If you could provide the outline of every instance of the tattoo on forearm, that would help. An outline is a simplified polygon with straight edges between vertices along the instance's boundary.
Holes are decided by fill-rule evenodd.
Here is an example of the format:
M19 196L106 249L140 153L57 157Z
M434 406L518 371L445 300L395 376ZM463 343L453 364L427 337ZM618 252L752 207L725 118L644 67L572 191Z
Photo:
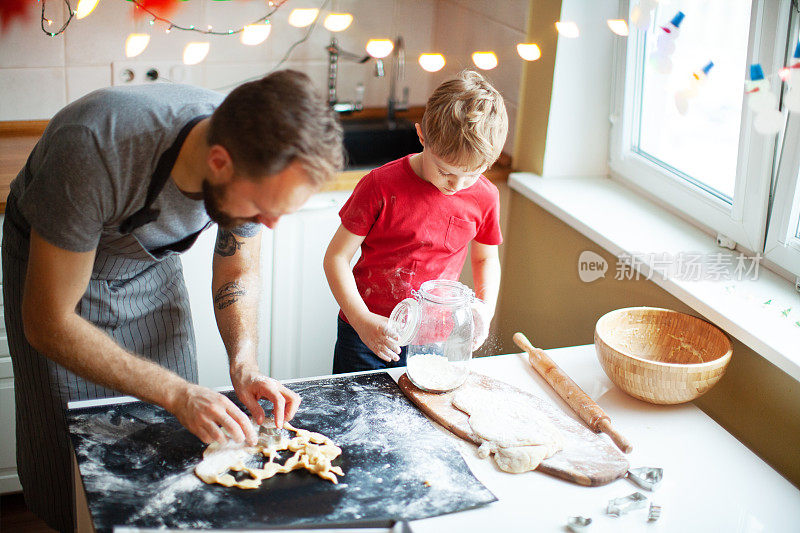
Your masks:
M219 309L223 309L237 302L239 298L247 293L246 289L238 282L229 282L223 285L218 291L214 298L215 305Z
M220 230L216 242L215 249L215 253L222 256L233 256L242 246L244 241L238 241L233 233L229 231Z

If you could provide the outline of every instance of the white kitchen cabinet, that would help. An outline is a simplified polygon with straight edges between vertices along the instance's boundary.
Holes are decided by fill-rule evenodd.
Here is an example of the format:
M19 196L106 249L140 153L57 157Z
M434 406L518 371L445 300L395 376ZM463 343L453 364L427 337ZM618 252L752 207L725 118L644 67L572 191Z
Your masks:
M213 227L203 232L191 249L181 255L186 283L189 296L197 348L197 356L200 384L209 387L231 387L227 354L216 324L211 291L213 249L216 241L217 229ZM268 374L269 366L270 312L273 238L271 230L264 228L261 233L262 237L261 254L261 276L262 282L259 315L259 343L258 360L261 371Z
M4 317L4 305L0 297L0 427L2 431L0 435L0 494L16 492L21 490L16 468L15 400L14 395L14 386L12 365L9 352ZM2 236L2 224L5 216L0 215L0 240ZM2 291L2 268L0 268L0 294Z
M0 436L0 494L20 491L21 487L18 479L16 467L15 418L15 405L13 376L10 357L1 357L0 362L0 428L2 428L2 436Z
M329 288L322 265L326 248L340 223L338 212L350 195L350 190L317 194L298 212L282 218L274 231L274 255L272 303L271 376L280 379L307 377L331 374L332 369L333 351L337 335L337 315L339 308Z

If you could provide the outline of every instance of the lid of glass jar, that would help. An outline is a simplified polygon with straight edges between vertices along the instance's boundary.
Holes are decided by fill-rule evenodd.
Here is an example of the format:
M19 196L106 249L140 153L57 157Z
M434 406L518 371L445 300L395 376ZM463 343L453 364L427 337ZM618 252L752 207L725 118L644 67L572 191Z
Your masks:
M417 295L426 300L439 304L449 305L470 304L474 299L474 292L467 286L457 281L442 279L436 279L423 282Z
M414 298L406 298L395 306L389 318L387 328L398 336L398 345L403 346L409 345L416 335L420 324L420 303Z

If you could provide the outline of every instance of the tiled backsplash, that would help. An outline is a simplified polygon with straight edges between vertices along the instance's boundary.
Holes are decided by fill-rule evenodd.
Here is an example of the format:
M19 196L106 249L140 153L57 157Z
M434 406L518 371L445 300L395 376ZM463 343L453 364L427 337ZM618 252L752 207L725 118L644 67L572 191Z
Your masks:
M47 119L66 104L96 89L112 84L112 63L125 61L124 44L129 32L149 32L152 38L145 52L131 60L143 65L152 62L180 65L185 43L205 38L195 33L174 30L166 34L166 26L132 18L131 3L124 0L101 0L94 12L83 20L74 20L62 35L50 38L40 30L37 9L27 21L14 23L0 34L0 120L24 120ZM342 49L361 54L368 38L391 38L402 34L406 44L406 68L401 87L408 87L410 104L423 106L431 90L446 77L471 64L470 55L475 50L496 50L500 66L487 74L505 96L513 124L517 101L521 63L514 46L523 40L528 1L520 0L496 2L491 0L334 0L327 11L350 12L355 18L350 28L336 35ZM187 81L225 93L244 80L263 75L275 66L291 45L305 34L307 28L294 28L286 22L292 8L317 6L319 2L308 0L288 0L271 19L272 33L261 46L244 46L236 36L208 36L211 47L207 59L199 65L182 68ZM179 24L201 27L211 25L217 30L239 27L265 14L265 1L237 1L189 0L170 18ZM356 84L365 84L364 106L384 106L388 97L389 77L376 78L372 61L362 65L340 60L338 93L341 100L354 99ZM282 67L299 69L309 74L323 91L327 83L327 45L332 35L319 23L307 41L297 46ZM426 73L417 62L418 54L434 50L446 54L447 66L437 74ZM63 19L63 5L57 0L48 0L47 13L57 27ZM511 151L510 139L505 151Z

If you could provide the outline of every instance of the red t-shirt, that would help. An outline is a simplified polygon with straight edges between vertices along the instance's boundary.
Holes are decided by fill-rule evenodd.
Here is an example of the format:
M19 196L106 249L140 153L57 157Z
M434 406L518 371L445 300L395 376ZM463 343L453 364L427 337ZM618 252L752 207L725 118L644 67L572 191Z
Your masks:
M413 171L407 156L373 170L359 182L339 214L343 225L349 232L365 237L361 247L361 256L354 267L353 273L360 294L370 311L388 317L395 305L419 288L424 281L436 279L458 280L468 251L468 244L473 240L484 245L500 245L502 240L499 224L499 191L484 175L470 187L448 197Z

